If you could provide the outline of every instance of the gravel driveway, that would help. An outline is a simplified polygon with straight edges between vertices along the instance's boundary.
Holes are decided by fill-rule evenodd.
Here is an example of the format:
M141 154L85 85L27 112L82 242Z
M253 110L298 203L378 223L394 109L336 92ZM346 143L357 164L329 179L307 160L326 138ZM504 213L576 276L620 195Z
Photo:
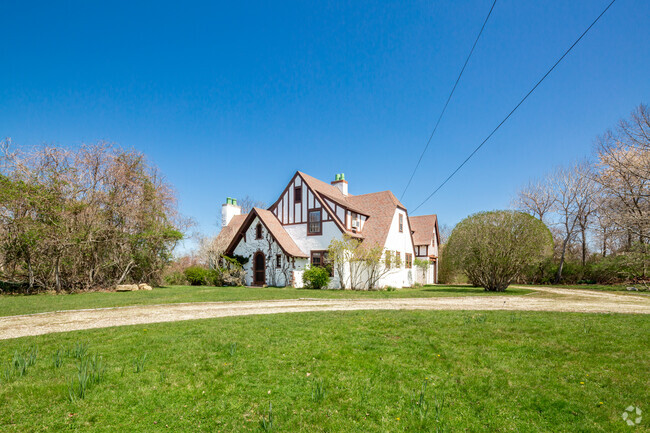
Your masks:
M307 298L291 300L221 302L172 304L62 311L16 316L0 317L0 340L59 332L117 326L248 315L322 311L380 310L502 310L601 313L627 313L650 314L650 295L635 294L539 287L530 295L506 296L484 296L417 298L371 299L315 299Z

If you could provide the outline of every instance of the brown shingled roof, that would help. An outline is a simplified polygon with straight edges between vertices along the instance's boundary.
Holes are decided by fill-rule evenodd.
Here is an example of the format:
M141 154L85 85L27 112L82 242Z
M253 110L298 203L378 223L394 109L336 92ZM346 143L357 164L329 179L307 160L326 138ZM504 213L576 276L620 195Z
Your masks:
M263 223L276 240L285 253L294 257L308 257L295 243L291 236L286 231L275 215L271 212L267 210L259 208L252 209L257 213Z
M432 243L434 235L438 236L437 223L437 216L434 214L432 215L413 216L409 217L411 228L413 231L413 240L415 245L428 245ZM437 240L439 244L439 239L437 239Z
M309 187L318 195L336 202L354 212L362 214L368 217L361 233L352 232L339 224L335 217L335 221L341 227L343 232L355 237L363 238L365 244L371 247L377 245L384 245L397 207L406 211L405 207L394 195L391 191L386 191L360 195L345 195L336 187L299 171L298 173Z
M309 257L295 243L274 214L267 210L255 207L245 217L239 228L234 233L225 252L231 253L236 246L241 236L248 228L257 215L262 223L271 234L283 251L288 255L294 257Z
M246 218L247 215L234 215L227 226L223 227L217 236L214 242L214 246L216 251L222 252L226 250L237 232L240 228Z
M403 207L397 198L389 191L380 192L347 197L354 205L364 209L364 213L369 216L363 226L362 235L365 243L372 247L377 245L384 246L395 213L396 207Z
M330 196L336 200L345 200L346 196L344 196L342 192L337 187L332 185L299 171L298 173L308 185L311 189L324 194Z
M405 206L396 198L392 192L388 191L359 195L344 195L336 186L329 184L298 170L294 176L300 176L306 184L323 203L325 207L329 208L324 200L328 199L351 211L368 217L364 224L362 232L358 233L347 229L335 216L334 221L342 232L354 237L363 239L364 244L371 246L380 245L384 247L392 222L397 207L407 212ZM411 234L410 220L407 213L407 224ZM274 214L273 216L276 222L281 226ZM328 210L333 214L333 209Z
M349 194L346 197L337 187L322 181L304 173L299 171L298 173L303 179L310 189L311 189L318 194L335 202L351 211L367 215L364 210L356 206L350 199L355 196Z

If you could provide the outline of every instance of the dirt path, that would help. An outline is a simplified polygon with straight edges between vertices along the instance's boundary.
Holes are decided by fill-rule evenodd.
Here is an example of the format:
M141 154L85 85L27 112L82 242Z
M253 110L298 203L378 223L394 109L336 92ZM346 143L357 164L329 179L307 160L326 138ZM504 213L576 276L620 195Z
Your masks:
M363 299L305 299L172 304L64 311L17 316L0 317L0 340L51 333L106 327L257 314L270 314L294 312L370 310L509 310L599 313L627 313L650 314L650 296L618 294L607 292L540 287L531 295L505 296L479 296L423 298Z

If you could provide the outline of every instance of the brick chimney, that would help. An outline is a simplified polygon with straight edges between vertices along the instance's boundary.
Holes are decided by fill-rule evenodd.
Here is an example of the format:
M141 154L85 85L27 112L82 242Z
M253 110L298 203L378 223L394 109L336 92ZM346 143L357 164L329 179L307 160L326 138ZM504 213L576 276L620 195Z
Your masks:
M340 173L342 174L336 174L335 176L335 180L331 182L331 184L337 187L345 197L346 196L348 195L348 183L345 179L345 177L344 173Z
M234 216L241 214L241 207L237 205L237 200L233 198L228 197L226 203L222 205L222 227L226 227Z

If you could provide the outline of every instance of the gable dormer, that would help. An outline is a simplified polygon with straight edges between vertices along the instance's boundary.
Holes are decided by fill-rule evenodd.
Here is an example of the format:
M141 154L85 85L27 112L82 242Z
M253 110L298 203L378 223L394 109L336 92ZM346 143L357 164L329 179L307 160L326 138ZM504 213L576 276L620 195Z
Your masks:
M329 207L324 205L321 197L304 180L299 171L295 174L278 199L269 209L278 219L282 225L308 224L310 220L310 213L312 216L312 223L314 223L315 216L319 211L320 222L332 221L335 217L334 212Z
M341 232L347 232L351 234L360 233L367 216L346 202L346 197L337 186L327 184L301 172L297 171L278 199L269 209L283 225L291 225L304 224L308 232L313 235L318 234L317 227L320 217L320 223L333 222ZM356 227L352 228L353 218L358 220ZM358 213L358 217L354 218L354 213Z

